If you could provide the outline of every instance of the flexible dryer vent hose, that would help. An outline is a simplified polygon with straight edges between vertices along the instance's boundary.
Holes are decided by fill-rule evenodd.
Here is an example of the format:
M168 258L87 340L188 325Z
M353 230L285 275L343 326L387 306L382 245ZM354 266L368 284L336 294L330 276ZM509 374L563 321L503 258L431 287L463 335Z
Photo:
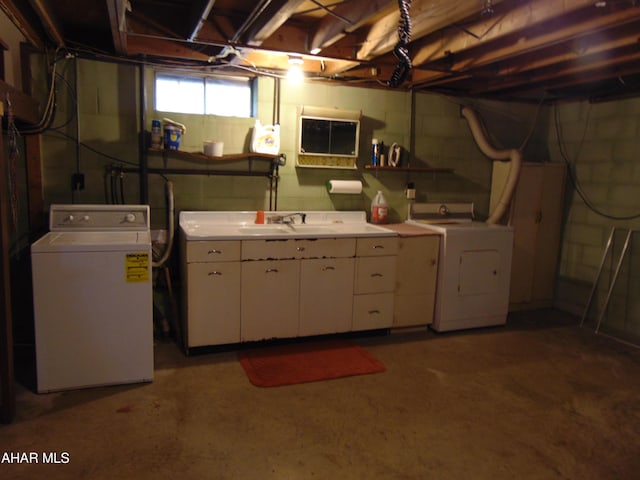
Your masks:
M505 161L510 160L511 164L508 177L503 191L493 212L491 212L486 222L488 224L497 224L504 217L509 206L517 184L521 168L522 160L522 155L520 151L516 149L502 150L497 150L491 145L486 137L481 125L480 121L475 111L468 107L463 107L462 114L468 121L474 139L482 152L493 160Z
M174 236L174 201L173 182L167 181L165 185L166 189L167 209L167 230L168 238L166 246L161 258L152 262L152 267L157 268L162 267L169 257L173 248Z

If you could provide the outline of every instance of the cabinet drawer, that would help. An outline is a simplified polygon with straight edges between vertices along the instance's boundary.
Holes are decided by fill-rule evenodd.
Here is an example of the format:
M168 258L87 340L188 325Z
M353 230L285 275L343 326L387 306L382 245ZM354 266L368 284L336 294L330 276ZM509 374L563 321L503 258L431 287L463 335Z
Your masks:
M396 255L398 251L398 237L363 237L357 239L356 252L356 256L360 257L367 256L373 256Z
M186 241L186 263L205 262L236 261L240 261L240 241Z
M294 239L272 240L252 240L242 241L242 260L292 259L313 258L324 258L353 257L355 253L355 238L330 238L326 239Z
M358 295L354 296L353 320L352 331L385 328L391 328L393 320L393 301L394 303L393 293L384 293L382 294L372 294Z
M388 292L393 292L396 280L396 262L397 260L395 256L386 256L384 257L365 257L356 259L355 289L355 294Z
M241 256L242 260L264 260L287 259L296 259L298 254L297 250L298 246L296 241L292 239L277 239L275 240L242 240L242 251Z
M298 258L347 258L355 256L356 242L356 238L328 238L324 239L311 239L297 240L298 244L297 246Z

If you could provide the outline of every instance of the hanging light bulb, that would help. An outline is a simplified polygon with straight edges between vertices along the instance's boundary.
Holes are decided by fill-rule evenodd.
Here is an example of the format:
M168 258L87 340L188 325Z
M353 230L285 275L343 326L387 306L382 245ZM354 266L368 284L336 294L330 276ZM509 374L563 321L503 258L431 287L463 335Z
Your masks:
M298 85L302 83L304 76L302 69L303 59L299 57L292 57L290 56L288 61L289 65L289 69L287 75L287 79L290 84Z

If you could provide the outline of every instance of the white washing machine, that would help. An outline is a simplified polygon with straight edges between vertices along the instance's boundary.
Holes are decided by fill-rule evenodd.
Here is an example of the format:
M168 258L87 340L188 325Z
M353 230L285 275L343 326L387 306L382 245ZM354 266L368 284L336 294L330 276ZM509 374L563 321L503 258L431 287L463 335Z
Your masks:
M416 204L412 206L410 218L407 222L438 232L441 236L434 320L431 326L435 331L447 331L506 324L508 311L511 265L513 246L513 227L501 225L490 225L483 222L473 221L473 204L441 204Z
M37 389L39 393L87 387L152 381L153 374L152 266L149 213L147 205L52 205L50 211L50 232L31 245L36 355Z

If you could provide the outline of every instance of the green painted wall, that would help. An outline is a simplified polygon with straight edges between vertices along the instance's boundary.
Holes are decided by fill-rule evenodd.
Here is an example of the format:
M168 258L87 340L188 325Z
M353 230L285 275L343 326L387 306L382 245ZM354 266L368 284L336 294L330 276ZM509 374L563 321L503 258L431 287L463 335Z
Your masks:
M407 204L404 192L407 182L415 183L419 201L474 201L480 218L488 214L490 180L492 164L476 147L466 121L460 116L460 102L436 95L417 94L412 118L412 96L410 92L367 89L310 82L294 87L282 81L280 98L281 152L287 156L287 164L279 169L278 210L367 210L377 190L382 190L391 206L390 221L403 221L406 217ZM105 178L105 167L112 164L138 165L139 71L137 67L83 60L66 60L58 67L66 80L59 82L59 104L54 125L65 126L45 136L44 165L46 203L104 203L110 196L111 178ZM296 167L296 111L301 104L362 111L360 150L357 170L321 169ZM173 175L177 210L251 210L268 208L269 182L264 178ZM201 151L205 140L223 141L225 154L248 152L254 119L177 114L153 111L154 70L146 67L145 73L147 92L146 129L150 131L152 119L167 117L186 125L188 131L181 140L181 151ZM545 127L532 130L537 114L536 107L475 101L474 106L485 120L496 148L519 147L530 133L531 139L525 150L531 160L547 160ZM389 146L395 142L403 147L403 162L411 161L412 165L453 168L455 173L377 172L362 168L370 161L371 140L374 136ZM258 82L258 117L263 124L273 124L275 80L263 76ZM153 221L156 226L164 224L164 178L151 174L149 193ZM363 182L364 190L362 195L328 195L325 186L328 179L357 179ZM125 174L123 181L125 202L139 202L139 182L136 174ZM77 171L85 174L85 190L72 191L71 175ZM79 123L73 116L74 104L71 92L77 88ZM165 165L161 155L151 155L148 162L153 167ZM166 165L189 167L188 162L170 159ZM415 131L415 148L410 155L412 123ZM75 145L76 127L81 145Z

